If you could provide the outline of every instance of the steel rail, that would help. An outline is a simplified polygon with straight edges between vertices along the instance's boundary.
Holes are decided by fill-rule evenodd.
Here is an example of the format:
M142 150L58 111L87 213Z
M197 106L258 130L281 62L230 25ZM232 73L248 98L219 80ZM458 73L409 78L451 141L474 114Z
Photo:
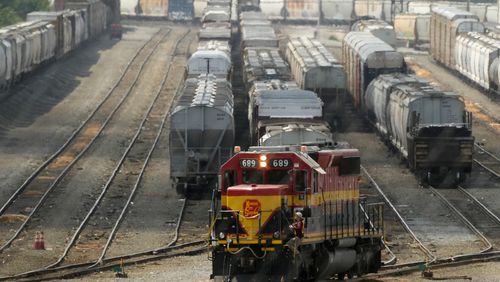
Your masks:
M491 251L493 248L493 246L489 240L484 236L482 232L475 227L458 209L441 193L431 186L427 187L431 192L439 197L445 204L447 206L458 215L460 220L472 231L479 237L486 247L479 252L479 253L483 253ZM455 257L461 257L459 256L461 255L457 256Z
M156 93L155 97L146 111L138 128L135 134L130 141L126 149L109 177L108 180L101 190L101 192L74 233L70 240L67 244L65 249L63 253L58 260L54 263L45 267L46 268L50 268L54 267L58 265L65 259L68 254L70 250L74 245L78 239L81 233L86 226L89 220L96 211L98 207L101 203L106 194L113 183L129 154L131 150L134 146L139 138L140 134L143 132L144 126L148 120L151 113L162 91L161 87L160 90ZM164 77L165 82L168 75L167 72ZM126 205L130 204L129 200ZM156 45L159 46L160 42ZM162 129L160 127L159 131ZM146 168L143 166L144 170Z
M482 203L473 195L464 188L462 186L458 186L457 189L463 193L473 201L476 205L480 207L482 211L486 214L494 221L499 225L500 225L500 218L495 214L488 208Z
M97 112L100 108L111 95L113 92L119 85L125 76L126 72L129 70L132 63L139 55L140 53L146 46L149 43L153 40L154 36L158 34L160 31L159 29L153 36L138 49L134 56L127 64L119 79L112 88L108 92L103 99L98 105L94 111L90 114L70 136L62 146L43 163L25 180L21 186L17 189L0 209L0 217L4 213L8 205L15 200L15 199L34 178L51 162L65 149L82 129L90 120Z
M377 183L373 178L368 172L365 167L361 165L361 169L375 187L378 192L382 197L385 203L388 205L398 218L403 227L417 243L419 247L430 260L432 262L438 259L432 253L420 240L416 235L390 200ZM420 264L422 262L411 262L409 263L394 265L395 266ZM389 267L391 266L386 266Z
M163 133L164 126L169 115L170 107L168 107L164 112L159 129L154 140L152 145L146 157L143 165L132 190L127 201L113 227L106 243L100 256L96 261L95 265L101 264L112 241L119 227L123 220L124 216L127 211L129 206L136 194L137 190L139 186L142 182L143 176L145 172L150 160L153 153L156 148L162 133ZM169 76L173 60L171 60L168 67L166 74L163 79L158 90L155 102L159 97L165 85L168 76ZM188 30L181 39L177 41L175 48L174 53L171 57L175 56L175 50L177 50L179 44L192 30ZM171 102L175 99L175 95L172 95L172 97L167 104L172 104ZM182 209L183 211L185 204L186 200L184 200L184 205ZM176 92L180 85L178 85L175 92ZM154 105L152 103L150 111ZM178 235L178 230L176 233L176 238ZM183 215L181 213L180 219ZM177 224L180 225L180 222Z
M90 268L93 262L87 262L61 266L48 269L40 269L40 270L21 273L10 276L6 276L0 277L0 281L26 279L33 276L32 280L37 281L42 280L44 275L48 275L59 272L70 271L77 269L86 273L103 269L102 266L110 268L111 267L122 263L129 264L141 263L141 261L150 260L148 261L163 259L164 255L168 255L168 252L180 249L187 247L191 247L201 245L203 249L206 249L206 240L199 240L172 246L172 243L160 248L152 249L139 252L126 254L112 257L104 259L101 266ZM51 280L55 278L47 278Z
M103 259L100 264L101 266L105 264L131 259L143 256L153 256L153 259L158 255L169 251L188 246L192 246L204 244L203 249L207 249L206 240L198 240L178 245L175 245L178 240L182 221L185 211L187 201L185 198L182 205L176 225L174 237L169 243L162 247L121 255ZM17 279L21 278L37 276L57 272L74 269L75 268L84 268L85 270L94 269L100 267L93 261L90 262L78 263L55 267L49 268L47 267L13 275L0 277L0 281ZM160 260L163 257L159 257Z
M480 161L476 158L474 158L473 161L484 169L491 173L493 175L498 178L500 178L500 173L490 168L482 162ZM500 157L497 156L487 150L482 146L477 143L475 143L475 146L481 151L499 163L500 163Z
M154 51L162 40L161 38L153 47L153 49L147 56L140 66L137 74L129 88L127 90L125 94L107 117L100 128L97 133L75 157L61 172L54 181L47 189L26 219L16 231L14 235L3 244L0 248L0 252L1 252L8 248L19 235L27 224L45 201L51 192L73 166L86 152L100 135L106 126L114 115L129 96L136 84L144 67L149 60ZM16 196L11 199L4 207L1 211L5 212L11 204L15 202L15 201L22 192L26 186L30 184L32 180L36 178L38 175L53 159L36 173L34 177L24 183L28 183L21 188L23 189L18 189L19 193L15 192ZM168 33L160 37L163 38L170 32L170 29L166 30L159 30L144 46L151 42L159 33L164 32ZM120 79L110 92L111 93L119 86L121 79ZM100 104L98 108L92 114L87 121L90 121L102 104ZM74 137L66 142L69 144L78 136L74 133ZM84 127L88 123L84 122L81 127L77 131ZM62 152L68 145L64 145L60 151ZM55 153L59 155L59 151ZM108 99L106 98L103 103Z

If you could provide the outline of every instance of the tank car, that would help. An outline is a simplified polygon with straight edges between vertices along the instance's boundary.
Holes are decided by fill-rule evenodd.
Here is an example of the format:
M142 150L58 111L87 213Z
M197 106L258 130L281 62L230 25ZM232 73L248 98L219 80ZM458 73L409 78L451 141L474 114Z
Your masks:
M403 55L395 50L389 45L372 34L367 32L350 32L344 37L342 50L344 61L344 66L346 73L347 89L352 97L356 107L363 107L362 102L364 91L370 82L380 74L396 72L406 72L406 67Z
M455 69L455 50L456 36L462 33L465 33L473 31L480 32L484 32L484 27L482 23L480 23L478 17L472 13L449 7L432 7L430 30L430 52L433 59L451 69Z
M186 72L188 77L197 76L207 73L215 75L218 77L225 78L229 81L231 80L232 67L231 58L231 52L230 45L225 41L220 41L215 40L211 41L201 41L196 52L193 53L187 62Z
M351 28L352 31L364 31L372 33L376 37L380 39L393 47L397 46L396 45L396 34L393 26L386 22L382 20L374 19L369 20L360 20L354 23Z
M230 157L234 139L233 97L230 83L224 78L219 78L211 74L204 74L194 78L188 78L185 82L178 101L170 114L170 133L169 138L170 164L170 175L173 185L179 193L189 193L198 189L208 189L217 175L218 168Z
M312 146L276 146L272 147L251 147L245 152L238 152L220 168L218 189L210 213L210 240L212 267L212 277L216 281L315 281L329 279L335 276L340 279L377 271L381 265L381 248L383 232L383 204L366 204L359 192L360 154L357 149L322 149ZM293 215L297 215L297 219L303 218L302 238L292 237L289 226L293 221Z
M462 182L471 170L474 139L471 134L472 121L470 113L466 111L463 100L456 94L435 89L428 82L413 75L395 73L382 75L372 81L365 92L364 99L367 113L384 139L393 145L407 161L410 168L415 171L422 180L432 184L439 184L445 177L452 175L456 184Z

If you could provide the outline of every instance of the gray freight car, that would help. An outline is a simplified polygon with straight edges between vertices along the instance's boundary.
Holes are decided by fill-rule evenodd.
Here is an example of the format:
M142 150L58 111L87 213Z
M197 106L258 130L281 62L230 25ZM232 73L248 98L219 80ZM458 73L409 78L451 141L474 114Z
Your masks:
M258 140L267 133L266 126L266 122L279 123L283 125L291 123L296 123L305 122L313 120L322 120L323 115L322 110L323 103L316 93L310 91L298 89L255 89L252 93L249 105L249 112L248 110L250 131L253 143Z
M198 33L198 38L200 41L211 40L222 40L230 42L232 33L231 26L230 22L210 22L208 23L204 23Z
M320 92L324 90L345 90L345 74L343 66L337 60L318 40L301 37L292 39L288 42L286 52L286 58L290 64L292 75L302 89L314 90Z
M251 88L252 84L257 81L263 81L277 79L284 81L290 81L292 78L289 66L281 56L278 48L245 48L243 54L243 78L247 90Z
M102 1L98 0L72 0L68 1L65 1L65 8L73 10L85 10L85 23L87 24L88 38L95 38L101 35L106 29L110 19L112 19L108 17L109 8Z
M465 107L463 100L456 94L438 90L431 86L427 82L412 75L400 74L381 75L372 81L368 87L364 96L367 113L383 137L395 147L408 162L409 167L425 180L431 183L441 182L444 176L451 175L460 183L471 170L474 139L471 135L471 118Z
M230 83L226 79L217 78L213 75L205 74L195 78L188 78L185 83L179 99L170 115L170 134L169 139L170 161L170 173L174 186L181 192L185 192L189 188L205 188L215 180L219 168L230 156L234 141L233 97Z
M56 52L56 56L60 57L67 53L73 49L73 35L72 14L67 11L50 12L40 11L35 11L37 12L32 12L27 15L27 21L33 21L40 20L49 22L55 27L57 42Z
M395 50L389 45L372 34L367 32L350 32L344 37L342 50L344 63L344 67L346 72L347 89L352 97L356 107L362 107L362 97L366 88L370 82L380 74L396 72L406 72L406 67L403 55Z
M449 7L437 7L432 8L430 28L430 52L433 59L454 70L455 64L454 51L457 35L473 31L480 32L484 32L484 27L482 23L480 23L478 17L472 13Z
M372 34L385 42L395 48L397 42L396 41L396 34L393 26L386 22L382 20L374 19L369 20L360 20L354 23L351 28L352 31L364 31L372 33Z
M470 32L466 34L461 34L456 38L455 53L455 69L463 75L487 91L491 91L497 95L500 88L499 79L500 49L500 40L486 34L474 32Z
M202 23L215 22L229 22L231 18L231 11L230 7L212 6L207 6L204 11L203 13L202 20L201 18Z
M300 88L314 91L319 94L324 103L325 120L335 123L335 120L341 119L344 107L344 98L346 86L346 80L344 68L324 46L317 40L304 37L291 39L287 45L286 53L286 57L290 65L293 77L297 82Z
M407 41L408 45L421 48L423 44L428 44L430 40L430 14L400 14L395 16L394 23L394 28L398 39Z
M22 75L31 71L40 65L54 58L57 45L57 39L55 29L51 23L43 21L32 21L5 27L0 29L0 88L6 88L15 81L21 78Z
M273 47L277 48L279 45L278 39L275 33L274 28L270 25L256 25L252 24L250 25L240 26L241 30L241 34L242 46L243 48L254 47Z
M188 77L198 76L205 73L213 74L221 78L226 78L229 82L231 78L232 63L231 62L231 50L228 42L224 41L201 41L196 52L195 51L187 61L186 72Z

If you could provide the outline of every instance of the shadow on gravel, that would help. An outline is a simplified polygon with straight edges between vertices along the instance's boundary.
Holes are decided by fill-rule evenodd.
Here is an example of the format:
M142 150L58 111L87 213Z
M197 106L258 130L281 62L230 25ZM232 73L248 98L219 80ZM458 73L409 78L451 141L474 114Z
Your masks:
M28 127L39 117L50 111L54 106L63 101L66 96L73 92L80 83L80 78L89 76L91 67L98 61L101 51L112 48L118 41L109 39L107 34L103 34L99 39L86 43L59 60L50 62L24 77L8 90L0 90L0 139L2 139L10 129L21 127Z

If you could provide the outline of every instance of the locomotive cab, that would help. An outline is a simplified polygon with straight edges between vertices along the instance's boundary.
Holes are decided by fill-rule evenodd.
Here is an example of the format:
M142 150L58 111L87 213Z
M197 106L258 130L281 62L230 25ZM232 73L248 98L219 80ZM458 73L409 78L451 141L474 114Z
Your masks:
M252 147L246 152L238 152L220 168L218 194L214 201L210 215L210 240L212 249L213 277L237 277L243 275L251 275L256 282L260 279L281 280L326 278L336 274L351 272L359 274L376 271L380 265L380 247L382 232L382 205L366 205L359 200L358 180L359 176L359 151L355 149L339 150L326 150L315 147L295 146L279 146L275 147ZM300 256L288 248L287 243L295 236L289 226L293 223L293 215L300 211L304 217L304 236L300 240Z

